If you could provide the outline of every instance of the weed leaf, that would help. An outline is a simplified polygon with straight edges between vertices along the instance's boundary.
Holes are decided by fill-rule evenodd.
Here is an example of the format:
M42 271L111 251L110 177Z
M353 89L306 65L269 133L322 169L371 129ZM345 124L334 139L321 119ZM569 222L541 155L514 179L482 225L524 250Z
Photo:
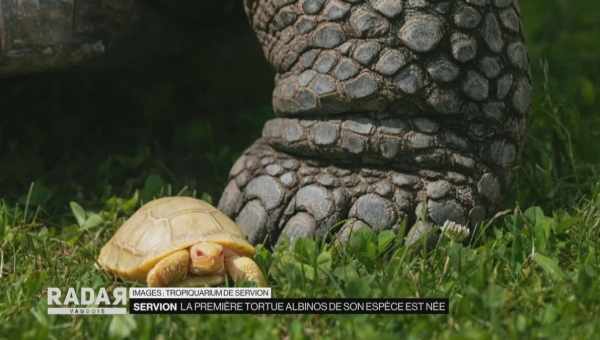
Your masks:
M70 207L73 214L77 221L77 224L81 227L83 227L85 223L86 219L86 213L82 206L77 203L73 201L70 202Z
M533 257L534 261L551 277L557 280L561 280L564 278L564 274L556 261L537 252Z
M109 328L109 336L122 339L130 336L133 331L137 328L137 324L135 320L132 315L120 315L116 316L113 316Z

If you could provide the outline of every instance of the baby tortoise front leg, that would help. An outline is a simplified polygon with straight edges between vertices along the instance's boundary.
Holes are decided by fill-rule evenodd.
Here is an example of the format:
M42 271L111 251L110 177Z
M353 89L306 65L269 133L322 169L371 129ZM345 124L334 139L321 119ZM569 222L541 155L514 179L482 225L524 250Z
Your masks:
M245 281L254 282L257 287L267 287L267 282L259 266L251 259L245 256L240 256L236 253L230 250L226 249L225 254L225 264L227 272L232 279L236 282Z
M190 260L189 251L187 250L180 250L166 257L158 262L149 272L147 276L147 283L149 287L166 287L171 285L174 283L183 281L186 277L188 273Z
M252 259L239 255L233 251L224 248L220 244L209 242L200 242L187 249L178 251L166 257L157 263L147 276L147 283L149 287L156 287L179 286L192 287L213 286L223 283L228 273L235 282L244 281L252 281L258 286L266 286L266 281L259 267Z

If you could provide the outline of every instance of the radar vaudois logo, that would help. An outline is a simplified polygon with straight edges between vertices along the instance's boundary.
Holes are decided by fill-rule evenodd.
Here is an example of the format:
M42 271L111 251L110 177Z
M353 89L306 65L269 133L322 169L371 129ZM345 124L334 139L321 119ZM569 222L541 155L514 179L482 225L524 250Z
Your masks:
M105 288L93 289L95 288L84 287L79 289L71 288L64 289L53 287L47 289L48 314L59 315L115 315L128 313L127 300L127 288L121 287L114 288L109 291Z

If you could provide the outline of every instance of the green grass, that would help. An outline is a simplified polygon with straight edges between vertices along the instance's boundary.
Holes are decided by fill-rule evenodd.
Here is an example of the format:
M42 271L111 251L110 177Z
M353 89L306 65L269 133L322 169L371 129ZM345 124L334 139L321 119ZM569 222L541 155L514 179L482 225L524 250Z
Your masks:
M2 205L0 209L0 224L3 276L0 282L0 334L7 338L124 338L181 338L200 337L283 338L298 339L317 336L324 338L439 338L443 339L534 338L591 339L599 335L600 291L600 192L581 202L573 209L556 211L549 217L539 208L517 209L482 226L467 245L459 244L445 238L430 252L404 246L402 239L389 232L356 234L346 247L310 240L301 240L292 245L281 245L272 252L259 248L256 259L265 272L276 297L450 297L451 307L449 316L332 316L318 315L296 316L111 316L99 317L83 316L63 317L46 315L45 287L113 287L121 285L95 267L95 259L100 248L118 225L138 207L139 196L123 199L114 197L106 201L102 209L94 212L86 211L76 204L72 204L74 216L65 217L62 228L49 228L39 221L36 212Z
M145 120L141 129L117 123L107 126L95 116L109 109L106 103L89 108L94 114L55 115L68 105L63 97L53 99L44 89L42 100L31 99L31 111L43 106L52 112L38 123L16 119L22 130L0 129L0 338L150 338L154 339L189 338L297 338L519 339L528 338L585 339L600 338L600 68L600 4L594 0L521 0L535 86L535 103L530 115L528 137L521 166L516 173L513 191L506 201L507 213L487 222L465 246L444 239L430 253L405 247L402 239L389 233L356 235L347 248L308 239L270 251L260 248L256 259L267 274L276 297L449 297L451 306L449 316L317 316L167 316L69 317L47 316L46 287L114 287L123 285L96 268L95 260L102 245L128 216L152 197L180 194L211 200L223 188L230 165L258 134L263 121L269 116L268 109L252 108L186 119L181 116L165 118L164 113L182 104L176 98L195 96L194 80L189 77L179 86L168 68L159 72L160 82L142 86L144 80L123 80L116 89L134 88L134 103L123 110L138 107ZM32 89L61 88L59 83L15 86L14 93L32 85ZM222 98L210 98L217 104L237 96L225 91ZM85 82L82 91L95 94L95 87ZM202 95L191 106L203 106ZM122 111L107 114L117 120ZM207 65L198 62L199 75ZM188 74L187 65L176 70ZM65 94L75 89L64 85Z

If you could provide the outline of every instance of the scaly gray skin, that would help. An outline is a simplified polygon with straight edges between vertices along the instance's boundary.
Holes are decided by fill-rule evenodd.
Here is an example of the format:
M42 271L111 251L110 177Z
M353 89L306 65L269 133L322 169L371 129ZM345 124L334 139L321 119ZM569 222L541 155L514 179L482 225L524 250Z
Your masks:
M525 131L525 117L531 102L527 51L523 41L518 0L245 0L247 12L268 60L277 71L273 107L278 117L265 124L262 137L233 165L228 183L218 207L236 220L252 242L273 244L281 237L326 235L338 221L346 220L338 235L346 239L350 232L359 228L394 229L405 218L411 226L417 220L415 211L426 207L426 221L440 225L449 220L473 227L478 222L497 211L519 154Z

